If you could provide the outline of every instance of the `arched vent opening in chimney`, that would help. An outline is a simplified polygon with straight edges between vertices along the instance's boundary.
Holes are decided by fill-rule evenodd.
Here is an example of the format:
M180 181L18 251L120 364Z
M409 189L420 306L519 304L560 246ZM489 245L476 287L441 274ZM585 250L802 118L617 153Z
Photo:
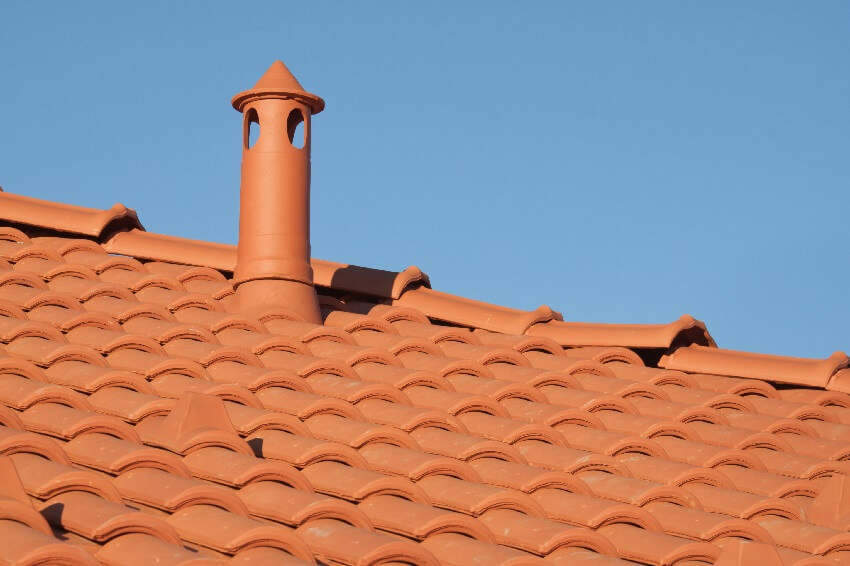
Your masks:
M247 113L244 119L245 123L244 141L244 145L246 149L250 149L255 145L259 138L261 129L258 115L255 109L250 109Z
M287 128L289 141L295 148L299 149L303 148L306 140L306 133L304 125L304 117L300 109L295 108L290 112L287 121Z

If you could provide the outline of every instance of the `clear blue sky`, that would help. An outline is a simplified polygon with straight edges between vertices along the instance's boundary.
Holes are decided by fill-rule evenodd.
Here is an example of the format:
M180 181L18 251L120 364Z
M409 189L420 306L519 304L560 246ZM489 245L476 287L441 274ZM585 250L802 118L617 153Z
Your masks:
M704 321L721 347L822 358L837 349L850 350L850 226L850 2L472 2L466 3L98 2L0 2L0 185L11 192L99 208L121 202L137 210L147 230L235 244L241 147L240 115L228 104L233 94L252 86L274 59L281 58L309 90L325 98L327 107L313 125L313 256L389 270L416 264L429 274L436 289L522 309L548 304L572 320L662 324L687 312Z

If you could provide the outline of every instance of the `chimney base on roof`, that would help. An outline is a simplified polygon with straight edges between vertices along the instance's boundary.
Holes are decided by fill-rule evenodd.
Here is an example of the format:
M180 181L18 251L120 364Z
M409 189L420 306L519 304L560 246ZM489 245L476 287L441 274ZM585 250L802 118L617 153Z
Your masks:
M294 319L317 324L322 324L322 318L317 295L314 287L297 281L274 279L256 279L240 283L236 290L236 296L240 310L250 311L274 309L288 311L292 313Z

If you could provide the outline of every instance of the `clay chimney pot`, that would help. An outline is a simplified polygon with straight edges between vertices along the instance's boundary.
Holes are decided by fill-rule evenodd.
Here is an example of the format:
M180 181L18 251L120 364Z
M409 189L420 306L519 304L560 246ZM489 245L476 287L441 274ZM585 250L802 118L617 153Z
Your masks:
M294 318L320 324L321 316L310 264L310 172L311 116L324 109L324 101L316 95L306 92L283 63L277 60L251 89L238 94L232 100L233 107L243 113L243 149L241 183L239 237L234 282L237 299L243 310L283 309L290 312ZM259 137L252 143L251 129L259 127ZM303 124L303 139L298 133L297 127Z

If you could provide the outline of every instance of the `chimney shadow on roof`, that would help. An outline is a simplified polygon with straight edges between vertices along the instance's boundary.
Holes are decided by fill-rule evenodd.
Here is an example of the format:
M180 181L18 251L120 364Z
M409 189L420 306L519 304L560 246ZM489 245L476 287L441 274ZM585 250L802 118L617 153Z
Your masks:
M335 270L331 279L330 286L334 289L347 290L351 291L369 289L369 294L386 298L391 297L398 273L352 265L348 265Z

